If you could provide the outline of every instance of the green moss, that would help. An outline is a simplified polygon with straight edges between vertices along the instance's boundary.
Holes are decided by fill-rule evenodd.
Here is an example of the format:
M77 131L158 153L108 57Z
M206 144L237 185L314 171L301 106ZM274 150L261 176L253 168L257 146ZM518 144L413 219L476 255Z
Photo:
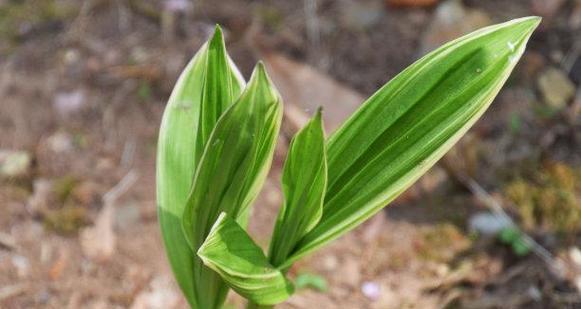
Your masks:
M46 228L55 232L66 235L76 234L81 227L85 226L88 222L88 216L86 208L68 204L58 209L51 210L46 213L43 220Z
M69 18L75 15L78 10L77 5L73 5L71 2L67 2L51 0L29 0L27 1L13 1L0 7L0 38L11 40L15 40L19 38L23 27L31 27L42 23L61 20Z
M577 168L576 170L562 163L553 163L547 165L542 169L536 173L529 179L518 179L511 182L505 187L505 195L515 204L522 219L523 226L528 229L532 229L538 226L559 232L575 232L579 230L581 219L581 203L580 199L581 189L581 169Z
M78 183L77 179L71 176L65 176L55 181L54 188L54 192L56 197L59 202L64 204L67 200L77 185Z
M455 225L448 223L443 223L426 230L423 233L423 237L418 249L419 256L424 259L439 262L449 262L458 253L468 248L471 243L470 239L457 227Z

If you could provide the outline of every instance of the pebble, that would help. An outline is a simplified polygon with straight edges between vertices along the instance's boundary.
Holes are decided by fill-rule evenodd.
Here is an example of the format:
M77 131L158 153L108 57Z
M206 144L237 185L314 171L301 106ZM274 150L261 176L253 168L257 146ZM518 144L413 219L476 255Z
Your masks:
M29 153L25 151L13 150L0 150L0 178L17 178L22 177L28 174L32 165L32 157Z
M531 299L532 299L537 302L541 301L542 299L542 295L541 291L535 286L533 285L527 289L527 293Z
M569 250L569 256L572 262L576 264L576 266L581 267L581 250L577 247L571 247Z
M470 231L476 232L481 235L486 236L494 236L501 232L504 229L510 227L510 223L494 214L489 212L480 212L470 217L468 226Z
M553 67L547 69L539 75L537 82L538 87L546 104L547 104L557 109L561 109L565 107L570 99L572 99L575 94L575 86L571 80L567 76L567 74L558 68Z
M375 301L379 299L381 295L381 290L380 286L376 283L371 281L367 281L362 284L361 288L361 292L369 299L373 301Z
M339 266L339 262L336 256L334 255L328 255L323 258L323 267L325 270L330 271L334 270Z
M27 277L29 275L30 271L30 265L29 261L26 257L19 255L13 255L11 259L12 264L16 269L18 277L23 278Z
M49 147L52 152L59 154L69 152L74 149L72 138L69 133L63 132L57 132L49 137L47 141Z
M78 112L85 106L86 102L86 98L85 93L81 90L76 90L68 92L61 92L56 94L53 100L53 106L59 115L64 116L70 116Z

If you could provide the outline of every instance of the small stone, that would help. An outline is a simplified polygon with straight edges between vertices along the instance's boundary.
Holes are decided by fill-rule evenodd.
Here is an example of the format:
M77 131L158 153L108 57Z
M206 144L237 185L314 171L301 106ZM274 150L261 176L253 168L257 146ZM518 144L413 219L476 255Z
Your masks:
M554 17L566 1L567 0L532 0L531 5L531 10L534 14L539 15L544 18L550 18Z
M58 114L62 116L69 116L80 111L84 106L86 102L85 93L81 90L76 90L69 92L63 92L56 94L53 101L53 105Z
M29 153L25 151L11 150L0 150L0 178L19 178L25 176L29 173L32 163L32 157Z
M530 298L537 302L541 301L542 299L542 294L540 290L535 286L530 286L527 290L527 294L528 294Z
M539 76L537 83L540 91L546 104L558 109L561 109L565 107L570 99L575 95L575 86L573 83L562 70L553 67L546 70Z
M569 250L569 256L571 260L577 267L581 267L581 250L577 247L571 247Z
M188 0L166 0L164 4L165 10L172 12L185 12L189 10L192 6L192 3Z
M330 271L334 270L338 267L339 263L339 262L336 256L334 255L328 255L324 257L323 262L323 268L328 271Z
M69 133L63 132L57 132L49 137L47 141L49 147L52 152L59 154L71 151L73 148L73 143L72 138Z
M373 301L374 301L378 300L381 296L381 289L379 285L377 283L369 281L367 281L362 284L361 288L361 292L369 299Z
M494 236L501 232L504 229L510 227L510 223L502 218L492 213L486 212L480 212L470 217L469 222L469 227L470 231L476 232L481 235L486 236Z
M12 264L16 269L18 277L23 278L27 277L29 275L30 271L30 265L29 261L26 257L19 255L13 255L11 259Z

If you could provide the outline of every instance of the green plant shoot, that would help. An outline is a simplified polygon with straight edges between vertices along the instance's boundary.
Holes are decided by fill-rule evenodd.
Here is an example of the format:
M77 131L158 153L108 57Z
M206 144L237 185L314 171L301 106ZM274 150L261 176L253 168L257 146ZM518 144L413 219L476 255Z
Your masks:
M282 184L284 199L277 218L267 255L245 231L251 207L268 173L282 117L282 101L262 64L258 63L247 86L227 53L221 31L217 26L214 36L197 53L179 78L167 105L160 129L157 164L157 194L160 225L168 257L177 281L192 308L211 309L222 308L229 287L250 301L249 308L268 307L286 300L296 289L286 273L293 263L351 230L378 212L409 187L447 152L487 109L506 81L525 49L527 41L540 22L539 17L526 17L481 29L448 43L418 60L376 92L335 132L327 139L323 130L323 113L319 110L310 122L292 138L283 171Z

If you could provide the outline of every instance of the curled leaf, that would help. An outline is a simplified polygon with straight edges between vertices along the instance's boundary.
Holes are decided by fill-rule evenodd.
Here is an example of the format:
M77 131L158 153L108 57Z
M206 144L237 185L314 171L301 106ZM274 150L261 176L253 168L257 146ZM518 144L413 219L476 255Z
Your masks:
M290 281L285 278L284 274L269 263L261 248L253 242L244 229L233 219L222 213L218 218L205 241L198 251L198 256L203 260L204 264L221 275L224 280L238 293L256 304L271 305L279 303L285 300L293 293L294 289Z

